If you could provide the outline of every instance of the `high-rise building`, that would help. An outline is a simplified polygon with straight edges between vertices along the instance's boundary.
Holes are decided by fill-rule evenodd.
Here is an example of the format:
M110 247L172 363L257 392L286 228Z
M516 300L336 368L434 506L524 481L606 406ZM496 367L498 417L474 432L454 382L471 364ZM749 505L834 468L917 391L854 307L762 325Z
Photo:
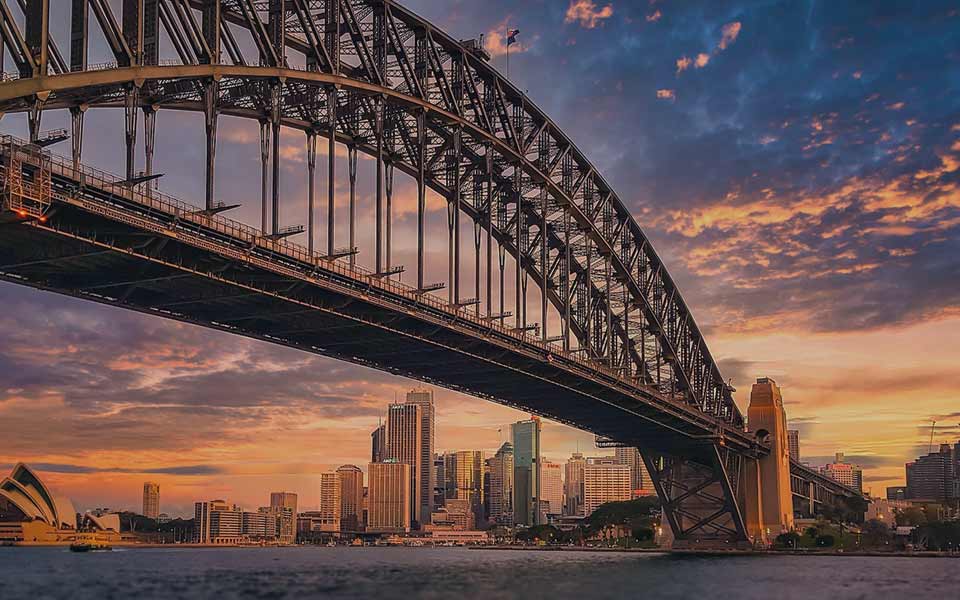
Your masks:
M158 484L151 482L145 482L143 485L143 501L142 514L148 518L157 520L160 513L159 505L160 489Z
M906 500L921 500L942 502L957 500L960 495L957 490L958 470L957 454L960 453L960 442L952 448L948 443L940 445L939 450L920 457L914 461L906 464Z
M339 472L325 472L320 474L320 493L319 520L320 531L327 532L339 532L341 528L342 498L341 476Z
M615 453L615 457L618 464L624 464L630 467L631 477L631 489L633 497L650 495L654 494L652 479L648 472L638 449L634 447L617 447Z
M242 528L241 533L247 540L256 541L260 541L275 540L277 536L277 519L275 514L267 512L253 512L243 511L241 515Z
M406 396L406 404L412 404L420 407L421 423L421 452L417 481L419 488L419 522L424 523L430 523L433 508L434 489L436 485L436 475L433 468L433 456L435 445L435 412L433 390L418 388L408 392Z
M434 454L433 458L434 482L434 499L433 503L434 507L442 507L446 498L446 483L445 454Z
M456 468L456 452L446 452L441 456L444 463L444 479L443 486L445 499L455 499L457 495Z
M336 470L340 480L341 508L340 507L341 531L358 532L362 524L364 479L362 470L354 465L343 465Z
M618 463L615 457L587 458L587 463L584 467L584 516L589 516L600 506L609 502L629 501L632 497L631 484L631 473L628 465Z
M514 515L512 506L513 496L514 461L513 445L509 442L504 442L495 455L486 461L487 471L487 490L485 495L488 519L494 523L508 525L512 524Z
M799 430L787 430L788 442L788 450L790 458L796 462L800 462L800 455Z
M584 488L584 469L586 461L581 453L577 452L572 455L565 465L565 469L564 492L566 500L564 514L568 516L583 516L584 504L583 506Z
M388 407L386 430L386 442L387 460L403 463L410 466L410 519L413 526L417 526L420 520L420 493L422 489L420 485L422 453L422 408L416 404L393 404Z
M261 507L258 508L258 512L268 515L270 522L273 523L275 540L282 544L291 544L295 542L297 530L298 513L292 508L278 504L273 506Z
M411 528L411 468L409 464L398 462L385 462L381 463L369 463L368 468L368 519L367 530L373 532L394 533L409 532Z
M469 451L459 451L455 453L454 459L456 490L456 499L468 501L474 517L474 523L481 523L486 519L483 510L484 505L483 490L484 460L483 451ZM444 503L449 506L449 501Z
M862 470L859 466L847 463L842 452L838 452L835 456L835 462L824 466L819 470L824 474L844 485L851 487L862 493Z
M386 451L386 424L380 424L371 434L371 462L377 463L382 462L387 458Z
M540 523L547 523L547 515L561 515L563 511L563 491L562 472L563 468L561 464L544 459L541 463L540 502Z
M241 542L243 537L242 528L243 521L242 512L236 505L232 505L222 500L215 500L204 502L196 502L194 520L194 543L207 544L235 544Z
M511 425L511 434L514 451L514 523L530 526L539 524L540 511L538 507L540 495L540 443L541 423L539 418L534 417L529 420L517 422Z
M462 531L475 529L476 525L476 514L473 508L471 500L466 499L450 499L446 501L443 514L447 525L453 529ZM433 523L442 526L443 522L437 520L435 516L439 513L434 513L435 517Z
M298 508L298 498L296 493L288 492L272 492L270 498L270 507L274 509L290 509L295 516Z

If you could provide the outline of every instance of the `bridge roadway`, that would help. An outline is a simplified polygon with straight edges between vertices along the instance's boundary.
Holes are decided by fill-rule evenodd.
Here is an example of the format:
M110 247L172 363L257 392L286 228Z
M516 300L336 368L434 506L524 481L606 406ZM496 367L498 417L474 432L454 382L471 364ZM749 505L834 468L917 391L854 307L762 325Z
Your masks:
M213 215L153 190L149 195L120 183L124 179L85 166L75 172L70 159L32 152L21 141L5 136L0 157L6 191L18 185L9 163L13 152L22 158L23 188L38 187L41 156L50 173L50 202L5 204L0 239L0 279L255 338L372 367L501 403L652 451L690 455L710 451L717 441L738 452L754 456L767 451L748 434L650 386L639 385L603 365L514 329L396 281L307 252L305 248L218 215ZM40 190L26 195L39 198Z

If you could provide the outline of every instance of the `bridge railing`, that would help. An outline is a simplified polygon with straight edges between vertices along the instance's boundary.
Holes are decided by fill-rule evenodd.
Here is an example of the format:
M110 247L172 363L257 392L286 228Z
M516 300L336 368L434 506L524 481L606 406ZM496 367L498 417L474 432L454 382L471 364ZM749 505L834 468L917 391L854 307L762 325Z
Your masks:
M604 374L635 388L637 383L597 361L587 359L574 352L564 351L560 346L529 335L524 331L501 325L496 320L486 319L462 307L455 307L431 294L423 292L412 286L379 275L360 266L350 266L343 262L310 252L306 247L283 239L272 239L256 228L220 215L207 213L202 209L155 189L129 185L124 177L84 164L75 169L72 159L44 150L43 154L48 160L51 171L67 179L137 204L150 210L166 214L230 238L292 260L311 269L321 269L355 280L363 281L366 287L374 287L436 310L455 318L468 321L482 329L490 330L579 365L588 370ZM31 146L28 142L9 135L1 135L0 139L4 147L14 148Z

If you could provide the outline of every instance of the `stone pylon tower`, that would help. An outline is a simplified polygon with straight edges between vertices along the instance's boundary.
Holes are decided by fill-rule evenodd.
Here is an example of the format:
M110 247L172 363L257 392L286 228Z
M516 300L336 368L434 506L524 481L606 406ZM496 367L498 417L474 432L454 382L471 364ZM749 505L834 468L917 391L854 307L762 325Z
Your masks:
M765 543L780 534L794 528L792 497L790 486L790 460L786 417L780 389L774 380L767 378L759 378L752 388L748 413L748 429L771 448L770 454L756 461L748 461L746 472L745 520L748 533L756 542Z

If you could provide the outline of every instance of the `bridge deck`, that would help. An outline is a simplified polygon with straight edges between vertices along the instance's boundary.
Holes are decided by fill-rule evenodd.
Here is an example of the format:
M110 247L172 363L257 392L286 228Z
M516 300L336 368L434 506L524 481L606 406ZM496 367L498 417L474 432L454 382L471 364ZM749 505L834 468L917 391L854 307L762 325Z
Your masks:
M51 204L25 216L7 209L0 218L9 222L0 229L0 276L5 280L243 335L377 368L523 409L608 437L653 450L696 454L698 448L710 449L720 436L725 444L744 452L763 452L747 433L734 429L677 399L639 385L596 363L493 323L394 281L313 256L297 245L266 238L253 228L203 212L153 191L149 196L119 184L119 178L86 167L76 172L68 161L53 156L44 165L50 172ZM23 180L37 182L40 158L23 164ZM5 165L19 142L6 140L3 159Z

